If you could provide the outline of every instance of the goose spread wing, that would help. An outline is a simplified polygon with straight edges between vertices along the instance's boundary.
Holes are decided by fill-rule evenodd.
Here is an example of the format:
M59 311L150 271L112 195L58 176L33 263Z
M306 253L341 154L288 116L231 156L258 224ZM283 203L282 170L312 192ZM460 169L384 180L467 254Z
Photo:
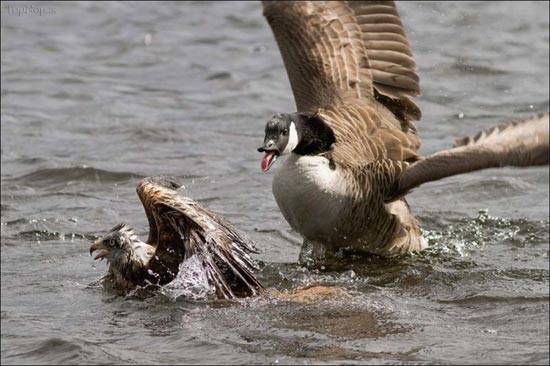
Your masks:
M492 167L547 165L550 159L550 144L549 113L544 113L524 119L501 124L497 126L481 132L474 137L468 137L457 140L454 147L431 155L407 167L385 169L394 180L393 188L388 194L388 198L395 199L405 194L412 189L424 183L459 174Z
M314 112L321 107L341 104L347 99L356 99L373 95L372 82L367 55L361 36L361 30L350 7L343 2L307 1L286 2L286 1L263 2L265 16L273 32L281 52L296 102L297 110L301 112Z
M362 98L375 97L384 104L398 116L410 120L420 119L420 110L411 97L420 95L419 80L411 49L398 13L393 1L320 1L278 2L264 1L264 14L274 34L283 58L299 112L314 112L319 108L334 105L355 103Z
M406 33L394 1L347 1L348 6L352 9L361 31L361 37L366 50L376 98L398 116L410 120L420 120L421 112L413 97L420 95L419 77L416 71L416 65Z
M240 233L224 219L205 209L195 201L183 195L178 191L179 185L172 181L163 177L145 178L138 183L137 191L147 214L150 218L150 226L155 226L157 235L155 256L151 260L149 267L151 271L161 277L161 283L169 282L176 276L180 264L183 260L195 255L199 258L207 275L209 282L215 286L218 297L223 298L235 298L238 292L243 292L247 295L255 295L263 291L263 287L255 277L253 271L257 266L248 253L257 252L253 242ZM163 275L168 281L163 281Z

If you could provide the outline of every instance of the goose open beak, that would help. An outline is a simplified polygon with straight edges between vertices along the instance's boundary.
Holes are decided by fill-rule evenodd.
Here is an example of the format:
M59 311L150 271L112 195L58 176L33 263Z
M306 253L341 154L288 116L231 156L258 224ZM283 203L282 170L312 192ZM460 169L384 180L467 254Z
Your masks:
M267 172L278 157L279 155L277 151L266 151L264 156L261 162L261 168L263 172Z
M267 172L278 157L279 157L280 153L273 139L265 141L264 145L259 147L257 150L259 152L266 152L261 162L261 168L263 172Z

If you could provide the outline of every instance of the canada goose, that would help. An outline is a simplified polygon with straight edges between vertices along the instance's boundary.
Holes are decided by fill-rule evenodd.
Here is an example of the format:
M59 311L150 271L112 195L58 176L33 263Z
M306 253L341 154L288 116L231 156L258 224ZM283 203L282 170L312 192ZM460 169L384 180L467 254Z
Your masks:
M266 124L264 144L257 150L265 153L261 163L262 170L267 172L279 155L290 155L274 175L272 190L280 210L293 229L304 237L304 243L312 247L315 259L321 260L342 250L383 255L423 249L426 245L417 222L404 197L411 189L424 183L453 175L492 167L542 165L549 162L549 114L542 114L522 121L505 124L460 141L453 148L425 157L419 155L420 140L413 121L421 119L421 112L413 97L420 95L419 79L409 43L395 5L393 1L321 1L277 2L265 1L263 5L263 12L276 38L290 81L298 112L276 115Z
M149 177L141 180L137 186L137 193L144 207L149 223L149 233L147 242L142 242L127 225L120 224L111 229L109 233L95 241L89 253L98 252L94 259L106 259L109 264L109 272L105 278L117 288L128 290L151 284L162 285L169 283L176 277L181 263L193 256L197 256L206 274L209 285L219 299L228 299L236 297L256 295L263 292L264 288L254 276L253 271L257 266L248 253L256 252L254 243L237 232L234 227L225 220L200 206L197 202L185 196L179 191L180 185L170 178L164 177Z

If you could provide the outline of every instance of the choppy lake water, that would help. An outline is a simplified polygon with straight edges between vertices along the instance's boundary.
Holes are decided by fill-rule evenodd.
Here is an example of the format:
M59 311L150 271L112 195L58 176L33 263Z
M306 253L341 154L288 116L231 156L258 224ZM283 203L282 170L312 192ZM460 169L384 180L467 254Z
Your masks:
M301 240L282 218L271 193L272 174L260 173L260 156L255 149L263 139L264 124L275 112L294 111L294 103L280 54L258 2L123 3L119 2L1 3L1 364L48 363L188 363L359 363L549 364L549 167L492 169L428 184L409 194L409 202L420 219L431 247L423 253L394 259L373 259L346 272L308 271L297 264ZM420 102L424 116L418 127L426 154L451 146L453 140L501 121L549 110L549 2L432 2L399 4L419 68L423 93ZM237 306L155 296L145 300L119 297L93 284L107 271L104 263L94 264L88 252L91 240L122 220L146 235L146 219L134 189L138 178L159 174L179 176L191 196L223 215L257 242L262 268L258 275L267 286L285 290L307 285L323 285L343 289L345 295L326 296L307 303L261 299L248 300ZM42 15L16 10L30 5L45 9Z

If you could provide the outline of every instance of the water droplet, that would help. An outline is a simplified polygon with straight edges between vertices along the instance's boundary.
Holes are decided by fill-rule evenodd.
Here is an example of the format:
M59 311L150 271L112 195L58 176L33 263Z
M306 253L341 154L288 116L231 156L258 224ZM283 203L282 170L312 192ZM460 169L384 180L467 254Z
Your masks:
M152 35L149 33L147 33L144 37L144 41L143 41L145 45L150 45L152 41Z
M350 269L351 270L346 271L342 273L343 277L349 277L351 279L355 279L356 275L355 271Z
M459 114L458 112L458 117L459 119L463 119L464 117L464 113L460 112Z

